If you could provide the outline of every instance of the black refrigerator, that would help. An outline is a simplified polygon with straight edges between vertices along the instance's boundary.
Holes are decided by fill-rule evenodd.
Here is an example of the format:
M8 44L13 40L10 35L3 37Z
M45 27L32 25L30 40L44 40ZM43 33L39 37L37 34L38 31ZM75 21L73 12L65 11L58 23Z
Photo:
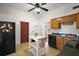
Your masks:
M13 22L8 22L0 21L0 56L4 56L9 54L15 52L15 23Z

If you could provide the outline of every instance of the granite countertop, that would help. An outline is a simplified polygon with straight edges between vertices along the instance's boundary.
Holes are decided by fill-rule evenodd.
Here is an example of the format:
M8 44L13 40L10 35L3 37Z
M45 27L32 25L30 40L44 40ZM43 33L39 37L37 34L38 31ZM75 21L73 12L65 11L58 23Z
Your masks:
M68 37L72 38L75 37L79 37L75 34L71 34L59 33L52 33L52 35L57 36Z

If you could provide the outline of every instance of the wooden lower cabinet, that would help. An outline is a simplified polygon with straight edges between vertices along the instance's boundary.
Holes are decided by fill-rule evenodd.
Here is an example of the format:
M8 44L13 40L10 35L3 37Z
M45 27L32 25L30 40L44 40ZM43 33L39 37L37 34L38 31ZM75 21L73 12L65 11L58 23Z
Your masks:
M70 38L68 37L57 36L56 39L56 48L60 50L62 50L65 45L70 41Z
M64 45L64 38L60 36L57 36L56 39L56 48L58 49L62 49Z
M66 45L70 40L70 38L68 37L64 37L64 45Z

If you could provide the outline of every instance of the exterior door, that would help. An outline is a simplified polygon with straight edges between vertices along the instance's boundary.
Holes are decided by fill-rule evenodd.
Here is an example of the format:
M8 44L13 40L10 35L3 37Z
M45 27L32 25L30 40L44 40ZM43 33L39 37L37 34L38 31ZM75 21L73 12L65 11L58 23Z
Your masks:
M28 42L29 40L29 23L27 22L21 22L21 43Z

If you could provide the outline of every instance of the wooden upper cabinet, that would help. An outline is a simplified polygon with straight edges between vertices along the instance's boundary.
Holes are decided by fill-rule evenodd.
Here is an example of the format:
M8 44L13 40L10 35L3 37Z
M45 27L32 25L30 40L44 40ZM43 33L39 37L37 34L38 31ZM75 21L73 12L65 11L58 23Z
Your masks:
M56 19L52 19L51 22L51 27L52 29L56 29L60 28L60 25L58 20Z
M59 22L62 23L68 22L72 22L76 20L76 14L74 14L65 16L59 18Z
M79 13L75 13L77 14L73 14L61 17L55 18L51 20L51 28L54 29L59 29L60 28L60 24L63 23L72 22L76 21L76 25L79 30Z
M65 17L65 22L72 22L76 20L76 15L74 14L66 16L65 15L66 19Z
M79 13L77 13L76 16L76 26L78 30L79 28Z
M65 16L61 17L58 18L60 24L61 23L65 22Z

